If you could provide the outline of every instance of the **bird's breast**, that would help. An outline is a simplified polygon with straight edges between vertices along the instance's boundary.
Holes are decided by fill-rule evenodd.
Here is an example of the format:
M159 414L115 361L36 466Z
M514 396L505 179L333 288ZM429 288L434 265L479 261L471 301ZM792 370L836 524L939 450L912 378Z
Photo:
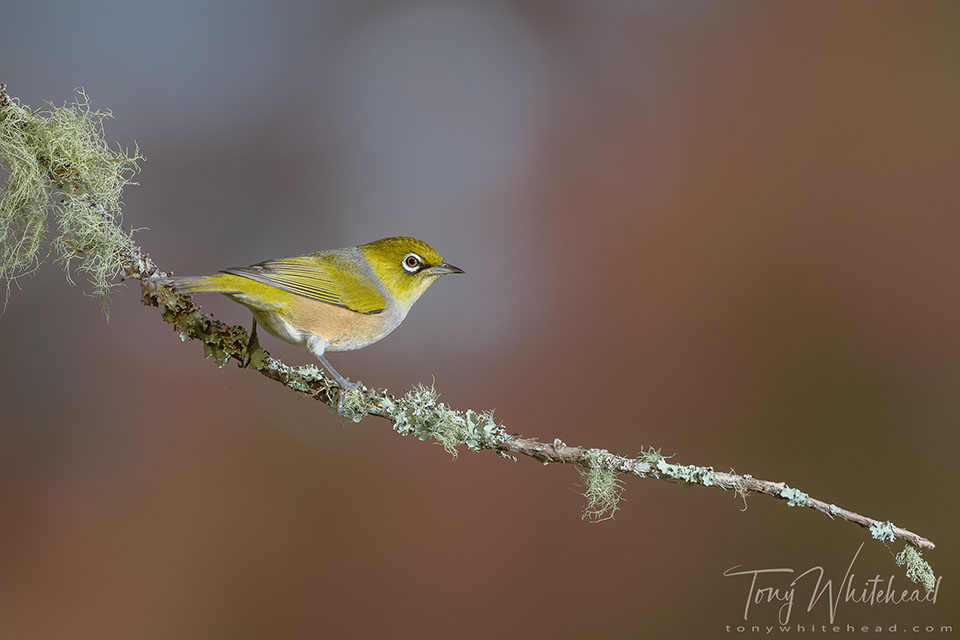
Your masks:
M304 340L311 336L319 336L326 344L326 351L344 351L362 348L380 340L394 330L402 321L406 314L404 310L394 306L389 306L381 312L366 314L302 297L298 297L284 309L283 316L284 321L304 334Z

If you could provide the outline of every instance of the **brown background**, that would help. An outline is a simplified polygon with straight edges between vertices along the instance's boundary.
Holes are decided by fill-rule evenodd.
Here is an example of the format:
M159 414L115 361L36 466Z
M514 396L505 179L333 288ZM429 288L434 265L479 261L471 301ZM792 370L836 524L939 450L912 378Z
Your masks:
M4 3L0 32L0 79L27 104L67 100L77 84L116 115L107 136L146 154L139 186L127 190L125 219L161 266L183 275L404 233L428 240L468 275L439 281L393 336L366 350L331 358L346 375L398 391L434 377L445 401L457 407L490 408L513 431L631 454L650 444L687 461L788 482L826 500L915 529L940 545L926 556L944 577L937 605L840 606L839 624L957 625L954 581L958 570L955 460L960 412L960 181L960 4L952 2L569 2L546 3L152 3ZM129 285L115 296L111 323L50 264L13 293L0 323L0 637L11 638L600 637L729 637L723 625L741 623L747 583L720 575L729 567L824 567L839 582L865 531L756 496L745 513L731 494L628 478L623 509L611 523L583 523L575 471L467 452L454 463L439 447L396 436L379 420L352 424L254 374L202 360L199 344L181 342ZM906 583L884 546L868 541L856 564L857 584L877 573ZM246 310L210 296L201 303L229 321L247 324ZM264 346L296 364L310 356L267 337ZM798 603L793 622L825 624L824 605L808 615ZM755 607L750 623L773 623L774 611Z

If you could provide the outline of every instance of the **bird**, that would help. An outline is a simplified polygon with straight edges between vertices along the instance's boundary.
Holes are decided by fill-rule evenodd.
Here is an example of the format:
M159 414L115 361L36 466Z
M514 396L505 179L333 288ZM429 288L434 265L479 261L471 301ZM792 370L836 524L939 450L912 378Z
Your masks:
M384 338L401 324L414 304L440 276L464 273L463 269L448 263L426 242L410 237L389 237L354 247L326 250L285 258L267 260L247 267L228 268L211 275L197 276L165 276L156 280L182 294L220 293L250 309L254 315L249 344L258 345L256 332L258 324L270 334L285 342L308 349L339 384L338 411L342 412L344 394L362 384L342 376L330 363L324 354L364 348Z

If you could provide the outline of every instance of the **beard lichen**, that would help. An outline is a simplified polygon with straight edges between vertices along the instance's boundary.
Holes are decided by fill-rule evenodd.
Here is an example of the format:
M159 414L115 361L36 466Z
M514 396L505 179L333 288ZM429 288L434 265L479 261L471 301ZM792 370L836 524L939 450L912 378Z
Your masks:
M895 556L895 561L897 565L906 567L906 575L908 579L923 586L927 593L933 592L937 584L937 579L931 567L927 561L923 559L920 551L912 545L907 544L901 552Z
M587 502L584 508L581 518L595 523L615 518L615 514L619 509L619 502L622 496L624 484L613 470L595 465L584 471L578 469L585 488L583 495Z
M34 272L45 257L40 253L48 230L48 214L53 213L59 234L51 243L72 284L70 269L74 266L88 278L95 295L103 300L105 312L113 280L123 272L124 255L133 247L132 238L121 227L121 193L138 169L139 153L111 148L104 139L103 121L112 116L110 112L92 109L83 90L78 88L76 100L58 107L49 102L46 108L34 110L10 98L0 87L0 164L5 181L0 199L0 277L8 287L19 278Z

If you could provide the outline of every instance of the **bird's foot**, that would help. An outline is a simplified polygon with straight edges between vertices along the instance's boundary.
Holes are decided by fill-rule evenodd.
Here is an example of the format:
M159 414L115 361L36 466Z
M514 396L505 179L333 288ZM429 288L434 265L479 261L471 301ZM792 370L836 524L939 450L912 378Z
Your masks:
M322 352L314 352L324 367L337 383L338 387L338 401L337 410L339 414L343 415L343 405L345 398L347 392L355 390L363 384L360 381L352 382L340 374L329 362L324 356Z

